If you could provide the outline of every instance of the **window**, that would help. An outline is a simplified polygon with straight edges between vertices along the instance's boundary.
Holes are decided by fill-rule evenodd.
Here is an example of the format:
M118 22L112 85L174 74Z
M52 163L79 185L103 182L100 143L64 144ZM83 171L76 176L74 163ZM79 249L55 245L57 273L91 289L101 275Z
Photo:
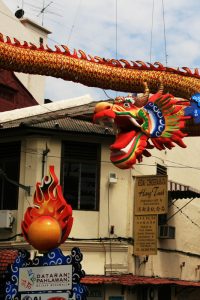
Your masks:
M10 179L16 182L19 182L19 177L20 155L20 142L14 142L10 143L0 144L0 209L6 209L13 210L17 209L18 205L18 187L9 182L6 178Z
M156 171L157 175L167 175L167 168L165 166L158 164L157 165L157 169ZM158 225L165 225L167 222L167 214L162 214L158 215Z
M61 171L62 184L64 197L67 201L71 205L73 209L78 210L98 210L99 186L100 159L100 144L72 142L70 141L68 142L64 142L62 149L63 157Z
M165 166L158 164L157 163L157 167L156 174L159 175L167 175L167 168Z
M43 44L44 41L42 37L39 37L39 43L42 44Z

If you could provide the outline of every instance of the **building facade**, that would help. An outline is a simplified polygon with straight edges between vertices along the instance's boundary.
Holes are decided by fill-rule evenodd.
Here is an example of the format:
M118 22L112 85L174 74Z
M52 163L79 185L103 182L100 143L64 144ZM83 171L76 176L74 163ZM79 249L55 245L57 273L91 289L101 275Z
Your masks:
M94 106L93 100L87 97L82 98L47 104L42 107L38 105L33 107L13 110L0 113L0 267L1 299L5 298L4 284L6 279L5 273L7 265L13 263L19 249L27 249L33 257L38 254L21 236L21 224L27 207L32 205L36 182L41 182L43 176L48 175L49 166L54 164L56 173L63 188L64 196L73 209L74 223L69 239L60 247L65 254L69 253L74 246L78 246L83 253L83 267L87 276L82 280L89 288L88 300L200 300L200 259L199 240L200 236L199 207L199 151L200 141L199 137L184 138L188 146L185 150L177 147L171 150L152 151L152 157L144 159L142 163L135 165L134 169L120 170L111 164L109 146L113 143L114 137L112 130L91 123L91 117ZM158 232L156 241L157 255L134 255L134 242L135 196L135 183L137 178L142 176L161 175L168 175L169 186L168 213L158 217ZM0 0L0 10L5 12L1 17L1 32L12 37L33 42L37 45L40 41L46 43L48 31L27 19L17 20ZM17 87L24 96L24 102L29 97L29 105L36 100L43 104L44 92L44 79L40 76L16 74L32 94L34 98L24 89ZM4 75L1 84L7 85ZM10 72L7 78L13 78Z
M199 299L200 254L199 249L199 216L198 167L195 166L193 150L198 148L198 138L187 138L188 148L153 153L152 157L146 159L140 164L136 164L135 169L121 170L112 165L109 158L109 145L113 143L114 137L111 129L105 129L99 125L92 124L91 119L94 103L91 98L84 97L72 100L47 104L42 108L38 106L35 112L30 108L1 113L0 144L1 154L0 158L1 174L0 180L1 202L1 214L12 214L11 223L2 223L0 230L0 251L15 250L24 248L29 250L33 258L38 253L21 237L21 225L26 209L32 205L36 182L41 182L44 175L48 175L48 167L54 164L56 173L63 188L64 196L72 206L73 210L74 224L69 239L60 247L65 254L69 253L74 246L78 246L84 254L82 266L87 275L83 281L89 288L90 293L87 299L96 300L136 300L153 299L180 300L184 299L195 300ZM159 224L168 229L175 229L172 235L169 231L157 234L157 255L134 255L134 224L135 182L137 177L167 173L171 185L176 184L175 193L169 202L168 214L158 218ZM186 186L188 189L180 193ZM169 188L173 193L173 188Z

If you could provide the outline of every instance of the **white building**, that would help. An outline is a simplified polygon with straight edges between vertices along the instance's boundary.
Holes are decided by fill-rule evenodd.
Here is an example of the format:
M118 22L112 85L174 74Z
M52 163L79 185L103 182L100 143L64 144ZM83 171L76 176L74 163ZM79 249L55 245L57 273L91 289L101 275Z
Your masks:
M19 19L14 16L4 3L3 1L0 1L0 12L1 16L0 27L0 31L5 37L8 36L12 39L13 38L17 38L23 45L24 41L31 42L38 46L42 41L46 45L48 36L51 32L43 27L27 18L23 18ZM44 89L45 77L38 75L31 75L29 74L15 73L23 84L40 104L44 103Z
M189 146L185 149L176 148L161 152L154 150L151 158L144 159L143 163L137 164L133 170L121 170L112 165L109 158L110 154L109 147L114 138L112 131L91 123L91 116L94 105L93 100L88 96L84 96L77 99L47 104L42 107L26 108L9 112L0 113L0 196L0 266L1 276L5 271L4 266L13 261L18 249L27 249L33 257L37 253L21 236L21 225L26 209L32 204L36 181L40 182L43 176L48 174L49 165L54 165L67 200L71 202L73 208L74 224L69 239L61 247L62 251L67 254L75 246L79 246L83 254L83 268L87 275L83 282L90 288L89 300L200 300L200 258L199 241L200 235L199 210L199 188L198 171L199 158L198 151L200 142L199 137L189 137L184 139ZM156 255L134 255L134 205L137 200L135 196L135 178L139 176L154 175L158 174L158 169L167 172L169 181L181 183L176 188L175 195L183 198L169 202L170 206L164 225L175 227L175 235L172 240L169 230L166 235L158 236L157 245L158 250ZM39 37L45 39L49 32L27 20L19 20L13 17L1 1L0 10L5 12L2 18L0 31L7 35L16 37L21 41L25 40L38 43ZM19 74L21 81L42 104L43 97L43 80L40 76L26 75ZM81 186L80 179L84 179L87 193L75 198L72 189L73 176L84 192L84 186ZM188 192L178 193L188 185ZM85 172L80 172L81 166ZM91 190L87 188L90 183ZM71 168L71 173L66 173ZM77 167L79 172L75 172ZM8 255L12 256L10 260Z
M199 238L199 199L195 197L199 195L198 189L197 170L194 163L190 163L193 150L193 146L198 143L199 138L188 138L188 148L182 150L177 146L174 150L162 152L154 151L152 157L145 159L142 164L137 164L133 170L120 170L111 164L109 158L109 146L113 141L112 132L90 122L94 103L90 97L85 97L47 104L39 108L34 112L29 108L0 113L2 123L0 131L1 153L0 163L7 177L20 184L22 188L17 189L2 175L1 188L2 193L1 204L3 211L11 211L15 217L15 221L10 229L1 228L1 249L15 249L26 248L35 256L35 252L21 236L13 237L21 232L21 222L27 207L31 205L36 182L41 182L42 176L48 174L48 167L54 164L56 173L60 180L66 199L71 201L73 208L74 224L69 238L61 247L62 251L67 254L74 246L78 246L83 253L84 257L82 265L87 275L83 282L88 285L90 292L88 299L103 300L120 299L127 300L156 299L177 300L184 299L195 300L199 299L199 267L200 263ZM182 183L176 186L175 197L184 197L178 200L173 199L167 215L167 225L175 227L175 235L173 239L165 233L158 237L157 244L158 250L156 255L135 255L133 242L134 238L134 230L135 176L152 175L164 170L166 166L169 181ZM93 184L88 196L88 188L84 189L87 193L79 197L73 197L72 187L78 178L86 179L84 187ZM77 164L86 170L81 174L71 172ZM189 171L183 172L182 166L189 166ZM179 193L186 185L189 186L187 191ZM65 173L70 167L71 173Z

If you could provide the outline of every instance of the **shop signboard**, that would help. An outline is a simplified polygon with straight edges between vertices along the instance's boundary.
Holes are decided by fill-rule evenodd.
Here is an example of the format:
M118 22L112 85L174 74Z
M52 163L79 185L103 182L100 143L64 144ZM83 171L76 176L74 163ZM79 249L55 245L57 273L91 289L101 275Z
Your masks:
M135 216L134 219L134 254L137 255L153 255L157 254L157 215L146 215L142 216Z
M134 197L135 209L135 215L150 215L163 214L167 213L168 207L168 195L167 176L161 175L152 175L148 176L141 176L135 177L135 193Z

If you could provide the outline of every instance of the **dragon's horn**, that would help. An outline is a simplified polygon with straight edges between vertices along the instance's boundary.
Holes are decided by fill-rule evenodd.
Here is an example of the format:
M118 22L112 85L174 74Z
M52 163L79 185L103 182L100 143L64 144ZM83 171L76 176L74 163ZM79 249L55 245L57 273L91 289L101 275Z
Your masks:
M163 94L164 90L164 87L162 79L160 77L159 82L159 84L158 93Z
M144 93L143 95L136 98L135 103L136 106L141 107L145 105L148 101L150 92L148 86L147 82L142 83L144 84L144 89L145 87Z

